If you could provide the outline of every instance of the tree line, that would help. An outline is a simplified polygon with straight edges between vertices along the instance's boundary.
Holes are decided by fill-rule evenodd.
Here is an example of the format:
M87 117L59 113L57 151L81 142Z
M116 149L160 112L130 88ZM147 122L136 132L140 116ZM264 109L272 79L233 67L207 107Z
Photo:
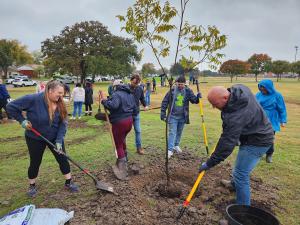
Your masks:
M231 59L224 62L222 64L220 67L219 72L223 74L228 74L230 77L232 82L234 76L236 76L250 73L255 75L255 79L257 83L257 75L266 72L271 72L276 74L277 79L277 83L281 78L284 73L294 72L292 73L298 74L298 81L300 78L300 61L293 62L291 63L287 61L283 60L276 60L272 61L271 57L266 54L254 54L246 61L235 59L236 60Z
M58 72L63 74L66 73L75 76L79 76L83 83L87 75L91 75L95 76L97 74L108 75L128 76L135 68L134 63L141 60L141 55L138 51L136 46L131 39L120 37L112 34L103 24L98 21L84 21L71 26L67 26L61 31L59 35L55 35L42 42L41 47L41 52L37 51L33 52L32 54L28 52L27 48L16 40L0 39L0 67L4 72L4 78L7 78L7 73L8 67L13 65L17 66L21 65L34 63L39 64L43 64L46 75L52 76L53 73Z

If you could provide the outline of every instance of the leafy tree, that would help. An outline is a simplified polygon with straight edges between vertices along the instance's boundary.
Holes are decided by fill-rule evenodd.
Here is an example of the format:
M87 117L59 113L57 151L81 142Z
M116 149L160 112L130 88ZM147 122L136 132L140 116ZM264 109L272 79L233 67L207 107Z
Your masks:
M77 23L70 27L68 26L64 28L58 36L54 36L50 39L46 39L42 44L42 51L44 56L57 64L60 69L76 75L80 72L81 79L81 83L84 82L86 75L88 71L100 72L98 67L88 69L95 61L104 60L106 64L110 61L111 70L115 69L123 72L123 74L128 72L131 64L136 60L140 60L140 57L137 51L137 47L133 44L131 40L115 36L110 33L104 25L97 21L86 21L84 22ZM114 60L113 64L110 60ZM101 57L98 60L97 57ZM89 60L93 60L90 63Z
M142 65L142 69L141 71L144 76L148 76L150 74L155 74L156 72L156 71L155 67L153 63L146 63Z
M42 65L40 65L34 69L34 71L38 76L39 77L43 74L45 73L44 66Z
M290 63L288 61L280 60L276 60L278 61L273 61L271 64L271 69L270 71L276 74L277 78L277 82L278 82L280 78L281 81L281 75L285 72L289 72L290 70Z
M293 72L295 73L298 74L298 80L300 80L300 61L297 61L291 64L292 73Z
M231 81L232 82L234 76L236 76L240 74L247 74L250 69L250 64L246 62L239 60L227 60L221 65L220 70L221 73L228 74L230 75Z
M1 68L4 72L4 78L7 78L7 73L8 67L12 65L16 65L16 66L28 63L32 63L33 59L31 55L27 50L26 46L20 44L17 40L13 40L1 39L0 42L0 66Z
M43 53L41 51L37 50L36 50L32 52L33 60L34 63L40 65L43 63Z
M254 54L248 59L248 63L252 64L251 65L251 72L255 74L255 79L257 83L257 77L259 73L267 72L270 70L271 64L271 57L270 57L266 54Z
M203 62L207 62L212 66L220 63L220 58L225 56L218 51L226 46L226 36L220 34L220 31L214 26L208 26L206 30L202 25L190 25L188 21L184 21L184 17L189 0L180 0L180 11L178 12L176 8L171 5L169 1L149 0L136 0L133 6L128 8L126 16L118 15L119 21L126 23L122 28L129 34L139 43L148 45L151 49L164 75L166 73L162 64L161 59L169 56L171 48L169 37L177 33L177 42L175 48L175 56L173 66L178 62L178 55L180 54L184 62L188 61L193 63L194 67ZM169 185L168 158L166 153L166 166L167 186ZM166 123L166 152L167 154L167 141L168 123ZM170 89L171 90L173 82L172 75L169 79ZM177 21L179 15L179 26L175 26L175 21ZM168 112L168 117L170 112L170 106ZM193 58L194 54L198 58Z
M187 21L184 21L184 16L187 4L190 0L181 0L181 8L180 12L167 1L162 2L158 0L136 0L135 4L127 9L127 13L126 16L119 15L117 16L121 22L125 22L125 24L122 28L129 34L139 43L148 45L151 49L163 72L166 73L160 59L170 56L171 46L168 40L168 36L174 36L174 32L178 33L177 38L177 43L175 47L175 53L174 66L178 61L178 55L181 54L183 63L187 61L193 62L194 67L203 62L208 62L212 66L221 62L218 60L224 56L218 51L226 46L226 36L220 34L219 30L214 26L208 26L206 30L203 26L190 25ZM176 18L179 14L179 26L175 25ZM197 58L192 57L191 53L197 54ZM189 55L189 57L184 57L184 54Z
M172 65L170 69L170 73L175 76L185 75L184 74L184 67L179 63L175 63L177 64Z
M164 73L165 70L166 74L170 73L169 72L169 70L168 69L164 67L163 69L161 68L160 67L157 71L157 74L160 75Z

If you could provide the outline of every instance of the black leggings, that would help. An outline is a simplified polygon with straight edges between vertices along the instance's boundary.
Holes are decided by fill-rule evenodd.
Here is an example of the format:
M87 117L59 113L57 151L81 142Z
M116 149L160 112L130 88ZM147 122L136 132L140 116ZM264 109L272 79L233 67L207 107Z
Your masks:
M27 145L28 147L30 158L30 165L28 169L28 178L31 179L35 179L38 175L39 169L46 146L50 149L59 165L61 171L63 175L70 173L70 167L69 163L67 159L64 155L59 154L54 151L53 147L46 143L45 141L33 139L29 137L25 136ZM63 142L62 146L64 153L65 151L64 144Z
M92 105L90 104L85 104L85 110L86 112L91 111L92 111Z

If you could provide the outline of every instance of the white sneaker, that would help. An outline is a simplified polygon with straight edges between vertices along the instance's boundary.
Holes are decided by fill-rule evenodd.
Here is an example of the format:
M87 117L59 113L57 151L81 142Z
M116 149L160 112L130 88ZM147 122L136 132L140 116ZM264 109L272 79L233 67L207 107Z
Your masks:
M179 146L175 146L173 149L178 153L182 153L182 151L180 147Z
M76 118L72 116L70 119L73 120Z
M81 119L81 115L80 117L77 118L80 119Z
M173 154L173 152L169 150L168 151L168 159L170 159Z

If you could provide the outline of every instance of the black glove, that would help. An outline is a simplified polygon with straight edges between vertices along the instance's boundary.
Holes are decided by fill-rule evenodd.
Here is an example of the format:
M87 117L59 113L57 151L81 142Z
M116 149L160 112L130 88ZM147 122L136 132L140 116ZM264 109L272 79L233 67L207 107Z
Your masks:
M167 119L166 116L161 116L161 120L164 121L168 120Z
M203 162L199 168L199 173L202 173L200 172L205 171L209 169L209 168L206 163L205 161L204 164Z

